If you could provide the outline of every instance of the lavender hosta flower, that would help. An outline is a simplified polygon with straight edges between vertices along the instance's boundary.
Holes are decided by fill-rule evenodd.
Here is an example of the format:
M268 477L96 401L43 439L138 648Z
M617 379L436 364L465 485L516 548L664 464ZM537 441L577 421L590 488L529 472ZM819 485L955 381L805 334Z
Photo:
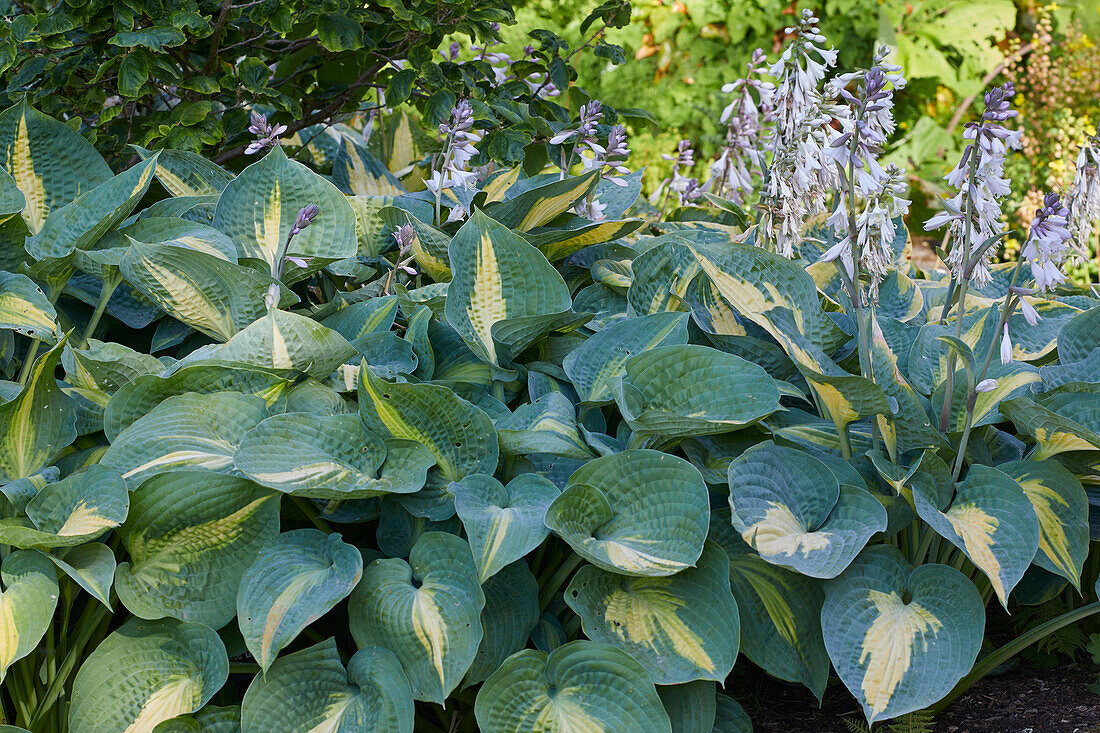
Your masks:
M399 251L403 253L409 249L417 238L417 233L411 224L406 223L392 233L398 247Z
M836 64L837 51L831 48L826 49L821 46L826 40L817 27L819 20L809 9L803 11L798 27L784 29L787 34L796 34L796 38L785 48L781 56L769 69L770 75L778 80L773 97L776 117L775 140L776 147L788 144L797 131L806 112L815 102L818 95L818 88L825 76L826 70Z
M251 155L278 144L278 138L288 129L286 125L280 124L272 126L265 117L257 112L252 112L248 131L258 137L246 147L245 153Z
M298 234L315 220L319 212L317 205L311 203L301 208L298 212L291 230L290 235L293 236Z
M582 164L586 171L606 169L624 175L629 174L630 170L623 164L630 154L630 150L627 143L627 134L624 125L614 125L609 133L607 145L603 146L594 141L585 143L592 153L592 157L582 157ZM627 182L619 178L612 177L605 179L619 187L627 187Z
M1050 290L1055 285L1066 281L1066 275L1061 271L1061 266L1067 254L1072 236L1067 226L1069 211L1062 203L1057 192L1050 192L1044 197L1044 202L1032 222L1028 238L1021 252L1022 256L1028 260L1037 288L1041 290Z
M959 193L944 201L944 210L930 218L924 225L926 230L935 230L945 225L949 227L952 242L947 261L954 277L960 280L967 278L967 267L974 267L969 275L980 288L991 280L989 265L994 253L990 246L974 264L969 261L981 245L1003 229L1001 204L1011 189L1004 173L1004 164L1008 149L1020 147L1022 133L1006 129L1001 123L1017 114L1010 107L1014 92L1011 82L989 90L985 96L986 109L978 122L967 124L963 137L972 141L965 149L959 163L945 178Z
M575 137L579 143L595 141L595 127L603 116L601 101L593 100L581 106L579 113L579 125L575 128L569 128L561 131L550 139L550 144L559 145Z
M1069 199L1070 219L1070 228L1078 255L1084 260L1090 256L1089 247L1093 226L1100 217L1100 133L1085 141L1077 157L1072 192Z
M477 181L477 173L469 169L470 160L479 153L473 144L481 140L481 134L473 129L473 110L470 101L463 99L452 110L450 119L440 124L438 128L441 135L445 136L444 147L438 158L439 167L433 169L425 184L427 188L438 196L443 190L455 187L471 188Z

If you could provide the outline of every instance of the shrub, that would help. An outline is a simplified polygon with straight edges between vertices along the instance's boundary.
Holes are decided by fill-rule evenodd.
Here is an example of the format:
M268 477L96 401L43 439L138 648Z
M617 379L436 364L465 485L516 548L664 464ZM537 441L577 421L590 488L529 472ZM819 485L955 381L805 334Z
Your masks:
M705 192L682 175L668 180L663 221L632 216L641 178L627 169L627 138L596 101L542 133L530 167L472 169L482 137L474 105L462 99L441 128L427 189L414 192L355 145L342 145L328 178L289 157L268 121L252 122L263 156L236 175L192 153L162 149L117 175L83 137L23 102L2 113L0 351L13 382L0 383L0 543L13 549L3 558L5 717L31 731L330 730L751 730L741 705L719 689L742 654L767 673L822 694L833 669L872 722L943 704L1028 643L1100 611L1100 601L1074 608L979 659L988 604L1034 603L1069 586L1091 596L1087 481L1094 482L1100 434L1095 342L1100 305L1091 294L1057 289L1068 232L1096 202L1078 191L1070 211L1048 196L1016 265L990 265L997 232L1009 89L993 89L952 182L962 191L932 223L950 228L952 275L932 279L910 265L903 172L877 163L899 70L878 53L874 67L835 77L821 90L831 57L809 15L777 67L778 88L742 81L731 114L773 141L771 154L749 144L727 151L735 174L744 154L764 179L720 174ZM731 199L760 192L755 221Z

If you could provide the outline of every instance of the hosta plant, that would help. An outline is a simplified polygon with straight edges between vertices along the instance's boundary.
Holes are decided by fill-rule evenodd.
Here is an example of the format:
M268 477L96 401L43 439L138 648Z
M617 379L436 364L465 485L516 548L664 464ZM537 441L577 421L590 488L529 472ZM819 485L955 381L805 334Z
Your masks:
M953 277L930 278L910 267L897 172L873 165L886 85L901 83L887 64L841 79L831 98L793 99L816 42L807 17L803 47L778 61L776 95L788 95L772 155L761 155L765 186L759 222L717 194L651 225L631 215L641 176L626 172L624 131L604 125L598 103L546 135L554 164L539 172L471 170L469 111L459 104L447 124L429 190L411 194L383 170L387 196L357 193L291 159L276 145L236 176L197 156L164 150L117 174L70 128L22 103L2 113L0 348L10 381L0 383L0 544L4 544L0 657L5 722L33 732L186 731L748 731L752 727L727 678L745 660L820 697L835 675L874 722L940 704L1040 634L1097 612L1094 601L983 657L985 608L1039 602L1069 586L1093 594L1082 574L1090 544L1086 484L1097 484L1100 418L1096 365L1100 302L1085 292L1053 300L1021 287L1055 281L1060 204L1032 227L1035 270L974 264L996 241L970 200L949 210L964 247ZM779 170L804 171L788 145L829 154L793 201ZM832 201L842 213L810 229ZM814 122L829 113L840 129Z

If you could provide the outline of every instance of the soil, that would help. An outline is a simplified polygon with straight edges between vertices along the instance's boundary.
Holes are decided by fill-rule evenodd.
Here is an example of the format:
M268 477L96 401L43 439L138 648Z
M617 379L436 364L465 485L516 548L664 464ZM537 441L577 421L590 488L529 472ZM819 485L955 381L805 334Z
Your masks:
M1100 733L1100 696L1087 688L1096 682L1100 666L1075 663L1048 669L1018 668L983 680L936 718L933 727L934 733ZM762 674L744 675L739 684L732 680L729 691L740 701L752 719L756 733L850 733L843 720L862 721L861 711L846 689L834 680L826 691L821 709L807 689L776 681ZM874 733L888 733L885 725L875 725Z

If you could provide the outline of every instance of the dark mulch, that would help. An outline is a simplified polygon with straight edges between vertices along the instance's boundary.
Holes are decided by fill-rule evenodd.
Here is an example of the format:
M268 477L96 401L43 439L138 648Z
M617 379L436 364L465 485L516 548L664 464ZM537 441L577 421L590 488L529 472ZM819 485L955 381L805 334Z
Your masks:
M1070 664L1048 669L1020 668L983 680L935 719L935 733L1100 733L1100 697L1088 689L1088 685L1096 681L1100 668L1090 664ZM862 715L858 706L843 686L835 682L827 689L820 710L812 695L804 688L781 683L761 674L745 675L732 681L728 691L742 703L752 719L756 733L848 733L843 719L859 720ZM875 731L885 730L885 726L876 726Z

